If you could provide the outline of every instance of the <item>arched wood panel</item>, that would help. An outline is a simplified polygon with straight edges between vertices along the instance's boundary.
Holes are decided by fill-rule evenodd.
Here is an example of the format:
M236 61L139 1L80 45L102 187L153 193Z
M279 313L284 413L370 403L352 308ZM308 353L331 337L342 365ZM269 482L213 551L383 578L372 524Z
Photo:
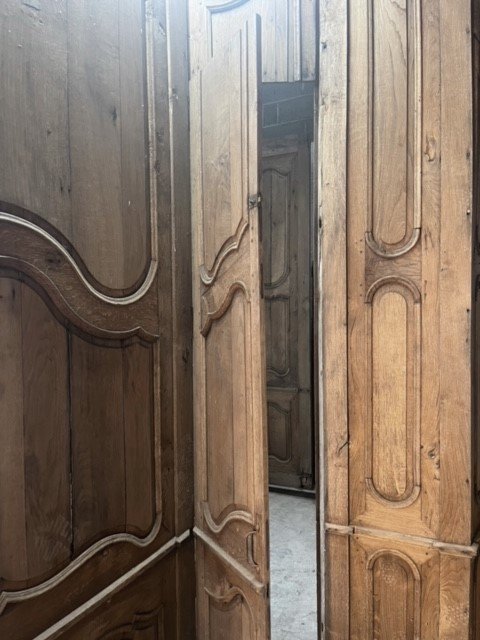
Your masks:
M161 0L126 0L98 3L43 0L36 2L4 2L0 10L1 83L9 89L0 96L0 145L6 151L0 174L0 405L2 458L0 472L0 636L20 640L36 637L56 637L111 595L112 583L123 587L187 539L193 516L193 497L186 470L191 468L190 319L183 309L190 305L188 190L184 188L188 167L186 112L186 69L181 70L186 44L186 7ZM165 570L165 580L175 585L171 616L166 620L164 634L192 628L191 597L185 578L193 563L190 555ZM138 606L123 622L141 638L160 633L163 621L149 630L133 616L147 611ZM183 105L170 101L173 85ZM186 604L177 607L180 592L185 593ZM186 447L180 455L177 441Z

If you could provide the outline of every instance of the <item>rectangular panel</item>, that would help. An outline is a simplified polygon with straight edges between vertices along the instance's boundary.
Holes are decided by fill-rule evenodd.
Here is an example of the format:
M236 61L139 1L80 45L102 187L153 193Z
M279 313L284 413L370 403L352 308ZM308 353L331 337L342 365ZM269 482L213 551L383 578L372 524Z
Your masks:
M24 428L25 483L28 572L29 578L36 578L51 572L53 568L61 569L70 558L72 538L70 491L70 457L68 345L68 338L64 327L58 323L38 294L25 285L22 285L21 297L22 301Z
M239 27L231 40L215 48L212 60L193 75L191 86L191 106L194 255L193 264L195 381L195 456L196 460L195 533L199 540L197 560L198 635L207 638L263 638L267 627L268 595L267 524L266 397L263 308L261 301L258 136L258 118L260 21L253 21ZM239 593L227 587L224 576L231 573L247 585L245 595L250 611L246 612Z
M73 463L72 474L74 512L73 516L75 549L79 551L90 545L98 539L125 529L125 458L122 350L101 348L90 344L74 336L71 342L71 365L72 431L73 435L72 444Z

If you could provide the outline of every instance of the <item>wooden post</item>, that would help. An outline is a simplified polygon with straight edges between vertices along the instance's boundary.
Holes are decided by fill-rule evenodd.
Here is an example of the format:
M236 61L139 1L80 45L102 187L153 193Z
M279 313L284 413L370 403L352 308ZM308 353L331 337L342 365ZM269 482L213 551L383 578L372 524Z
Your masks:
M323 442L324 494L322 516L324 634L327 639L405 638L409 640L470 639L474 627L474 590L478 524L476 428L477 421L475 280L479 261L475 241L476 213L473 206L472 9L470 0L320 0L319 214L322 220L323 359Z

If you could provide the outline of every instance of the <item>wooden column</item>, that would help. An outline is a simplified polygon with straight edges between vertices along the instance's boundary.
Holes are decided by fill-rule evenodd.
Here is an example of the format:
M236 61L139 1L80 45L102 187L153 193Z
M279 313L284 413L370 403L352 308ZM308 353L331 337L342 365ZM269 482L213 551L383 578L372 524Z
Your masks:
M474 236L476 223L473 205L472 15L471 0L320 0L320 216L322 220L322 263L324 358L323 405L323 457L324 479L322 551L324 555L323 608L326 639L470 639L474 626L474 590L478 523L476 455L475 349Z

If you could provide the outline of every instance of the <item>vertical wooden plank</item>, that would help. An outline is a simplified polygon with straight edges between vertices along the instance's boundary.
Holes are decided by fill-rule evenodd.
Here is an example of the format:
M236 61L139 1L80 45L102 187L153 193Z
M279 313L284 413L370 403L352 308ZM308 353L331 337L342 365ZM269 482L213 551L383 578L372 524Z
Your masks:
M69 560L72 535L70 504L70 442L67 333L38 295L26 285L21 285L22 309L23 363L24 378L23 399L25 456L25 488L28 572L30 579L36 578Z
M349 593L346 586L349 582L349 550L347 537L335 539L326 549L325 522L347 525L349 520L348 475L348 459L347 332L346 210L347 132L347 29L348 6L346 1L319 0L319 56L318 185L319 247L321 300L318 323L322 328L319 351L323 366L319 396L322 400L319 450L320 486L319 508L320 546L320 567L319 610L322 623L325 627L327 639L338 640L349 637L349 617L344 612L349 610ZM332 582L340 588L341 598L337 598ZM343 614L335 608L339 602L343 602ZM337 635L334 625L341 625Z
M440 599L439 639L446 640L470 639L473 622L472 576L473 562L472 558L463 558L450 556L442 553L440 560L440 583L439 587Z
M125 432L125 501L126 531L142 537L149 533L154 523L156 512L155 498L154 435L154 389L152 372L154 367L152 348L136 344L123 350L123 397Z
M73 223L72 236L73 243L88 267L102 284L114 288L125 288L123 257L124 242L122 224L121 142L119 55L119 22L118 3L111 0L100 3L92 0L79 3L69 1L68 12L68 37L69 47L68 90L71 178L72 219Z
M2 581L25 580L28 574L26 538L25 503L24 437L23 414L23 383L21 317L22 307L20 284L10 279L0 278L0 363L0 422L2 426L0 430L0 450L2 454L2 463L0 467L0 573Z
M147 224L151 216L149 196L150 187L147 183L150 177L148 163L149 156L148 121L149 99L147 93L146 35L149 28L144 20L147 9L145 0L140 1L120 0L118 4L119 102L116 125L121 127L120 138L121 206L121 223L123 234L123 250L122 254L124 267L123 280L125 284L133 284L142 273L150 255L150 228Z
M441 184L441 103L439 99L441 76L440 40L439 24L440 18L438 0L428 0L423 3L423 76L423 142L424 146L423 167L422 214L423 222L422 241L422 279L423 285L422 308L422 350L421 437L422 519L431 531L438 532L439 513L440 475L440 376L430 374L439 371L441 350L440 333L440 291L439 284L440 274Z
M40 215L69 237L71 232L71 219L69 190L70 172L68 147L67 94L66 72L67 68L67 21L66 0L45 0L36 8L28 3L15 0L3 0L0 9L0 83L3 88L0 94L0 146L4 151L0 169L0 201L21 206Z
M350 617L349 602L350 598L348 577L349 573L350 539L348 535L340 535L334 533L327 533L326 540L326 549L320 561L326 565L326 577L323 587L325 591L325 608L321 622L323 632L325 640L345 640L350 638Z
M125 469L122 349L100 347L73 336L71 342L70 375L71 379L72 469L74 548L77 553L97 540L111 533L118 533L125 530Z
M317 74L317 44L318 40L317 35L317 0L300 0L300 7L301 13L300 17L301 23L300 27L301 49L301 81L307 81L316 80Z
M169 0L166 7L166 18L168 38L168 71L171 90L170 101L170 135L172 196L171 194L172 250L173 332L174 423L175 427L176 476L175 502L176 506L176 530L178 534L193 526L193 475L191 471L193 464L193 403L192 380L192 337L193 333L192 318L191 265L192 248L191 243L191 213L190 190L190 179L190 151L188 125L189 121L188 62L188 0Z
M347 408L347 372L346 363L347 343L346 320L347 284L346 269L346 132L347 68L347 3L320 0L320 93L319 140L319 216L322 229L321 246L322 302L323 352L323 423L325 454L324 464L326 500L326 521L341 524L348 524L348 431Z
M472 537L472 512L471 383L471 324L472 302L471 282L472 274L472 117L471 91L465 89L472 86L471 29L471 1L462 0L453 4L447 0L440 0L441 59L442 79L441 97L442 103L442 194L439 299L440 311L440 342L442 346L440 360L440 459L441 469L440 522L439 539L460 544L470 544Z

